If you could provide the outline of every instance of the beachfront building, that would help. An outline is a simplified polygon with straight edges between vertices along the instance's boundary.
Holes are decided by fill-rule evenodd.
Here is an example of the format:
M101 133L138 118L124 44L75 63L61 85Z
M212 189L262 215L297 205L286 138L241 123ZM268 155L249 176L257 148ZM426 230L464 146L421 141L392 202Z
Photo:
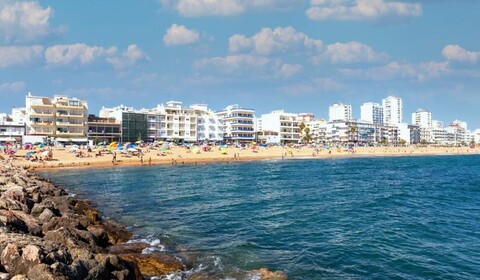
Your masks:
M361 115L360 119L365 122L377 124L382 124L383 122L383 108L380 104L372 102L366 102L368 103L363 103L360 108L361 114Z
M306 128L308 128L311 138L311 142L316 143L321 143L325 141L326 135L326 129L327 121L323 119L319 119L317 120L313 120L306 122L305 121Z
M194 104L189 107L195 110L194 113L197 117L197 140L209 142L210 141L218 142L223 140L223 124L222 122L214 111L210 110L206 104Z
M121 131L120 142L131 142L142 141L147 140L147 115L145 111L140 110L136 110L132 107L128 107L124 105L120 105L112 108L108 108L102 107L99 113L99 118L110 119L114 118L117 122L121 124Z
M169 101L164 104L158 105L154 110L155 114L164 116L165 117L164 121L165 125L161 125L161 128L155 140L160 140L178 142L196 142L199 140L197 136L197 123L198 119L195 111L196 110L188 107L184 107L182 102L176 101Z
M121 141L121 123L114 118L113 117L109 118L104 118L98 117L94 115L89 115L87 124L88 128L87 135L89 140L95 145L101 142L105 142L110 143L116 141L118 142Z
M54 141L64 143L68 142L83 143L87 143L87 128L88 106L87 101L69 97L62 95L56 95L52 98L39 96L33 96L29 93L26 97L26 136L38 136L47 137Z
M463 145L467 144L468 139L467 138L467 123L463 121L458 120L454 120L447 128L447 136L446 143L452 145Z
M431 112L421 108L419 108L416 112L412 113L412 124L415 125L419 126L423 128L428 128L432 127L432 114Z
M246 143L254 141L256 137L255 134L255 126L254 117L255 111L252 109L243 108L236 104L228 106L221 111L215 113L222 124L223 140L230 143Z
M396 125L402 123L403 123L403 104L402 99L394 96L388 96L387 98L383 99L382 98L383 118L383 124L388 125Z
M339 103L335 103L329 107L329 122L335 121L338 120L351 120L352 118L352 109L351 105L347 104Z
M0 143L5 142L18 143L22 143L22 138L25 133L25 123L17 122L12 116L5 113L0 113Z
M298 115L293 113L288 113L283 110L275 110L270 113L266 114L262 114L261 119L261 127L262 131L269 131L278 133L277 144L281 144L296 143L300 142L301 138L300 129L300 125L301 121L298 120Z

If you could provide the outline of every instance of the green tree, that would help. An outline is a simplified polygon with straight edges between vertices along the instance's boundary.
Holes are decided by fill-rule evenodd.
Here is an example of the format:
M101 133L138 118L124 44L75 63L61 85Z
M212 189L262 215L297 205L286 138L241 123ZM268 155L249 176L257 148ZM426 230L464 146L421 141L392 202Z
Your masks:
M305 136L304 134L303 141L306 143L310 143L310 142L312 139L310 132L310 128L306 127L305 129L304 127Z
M401 139L399 140L399 144L403 146L404 144L405 146L407 142L405 141L407 140Z

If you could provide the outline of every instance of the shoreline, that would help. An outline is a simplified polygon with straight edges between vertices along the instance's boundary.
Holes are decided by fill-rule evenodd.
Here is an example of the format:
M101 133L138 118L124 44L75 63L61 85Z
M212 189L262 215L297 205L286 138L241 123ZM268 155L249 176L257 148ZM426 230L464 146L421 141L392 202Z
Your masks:
M448 148L426 147L422 148L414 147L403 147L399 148L385 147L380 147L356 148L354 153L336 149L328 150L321 150L316 153L314 149L305 147L298 149L294 149L279 147L265 148L259 149L254 152L248 149L228 148L227 153L222 155L219 151L205 152L198 154L193 154L186 149L178 147L172 149L165 155L158 155L156 150L147 150L143 156L143 159L135 156L125 157L120 156L115 164L112 163L112 154L105 154L99 157L94 157L89 153L85 152L88 157L76 157L66 149L53 149L54 160L48 161L41 163L28 161L23 159L26 153L31 152L28 150L22 150L18 151L15 160L9 159L12 164L16 166L42 171L47 171L56 169L87 168L109 168L134 167L164 165L173 165L177 166L188 165L207 165L213 163L227 163L261 161L270 160L308 159L315 160L342 158L390 157L419 156L426 156L471 155L480 154L480 147L470 148L465 147L459 148Z

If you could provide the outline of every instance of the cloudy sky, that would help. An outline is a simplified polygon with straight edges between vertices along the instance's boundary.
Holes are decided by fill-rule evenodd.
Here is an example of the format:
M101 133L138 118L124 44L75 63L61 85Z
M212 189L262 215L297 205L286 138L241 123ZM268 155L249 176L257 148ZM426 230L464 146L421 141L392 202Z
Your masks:
M354 117L359 117L359 106L364 102L379 102L388 95L403 97L406 121L410 122L412 112L420 107L433 111L433 117L448 123L456 119L467 120L470 129L479 128L480 84L480 1L472 0L231 0L53 1L22 1L0 0L0 112L9 112L13 106L23 107L26 93L48 96L63 94L88 100L90 111L96 114L102 106L128 105L139 108L148 107L171 100L183 101L185 105L204 102L217 111L230 104L256 109L257 115L278 109L296 113L311 112L320 118L328 118L328 105L338 101L352 104Z

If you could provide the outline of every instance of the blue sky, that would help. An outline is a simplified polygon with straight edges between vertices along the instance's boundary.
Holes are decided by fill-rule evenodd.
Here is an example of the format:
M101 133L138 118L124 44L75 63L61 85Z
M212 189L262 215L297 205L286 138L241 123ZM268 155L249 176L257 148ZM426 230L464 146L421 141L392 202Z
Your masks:
M109 107L123 104L139 108L148 107L171 100L183 101L185 105L204 102L217 111L230 104L256 109L257 115L278 109L296 113L311 112L320 118L328 118L328 106L337 101L352 104L354 117L359 117L359 106L364 102L379 102L388 95L403 97L405 121L410 122L412 112L421 107L432 111L433 118L449 123L455 119L467 120L470 129L480 128L478 109L480 102L480 1L474 0L396 0L189 0L131 1L22 1L0 0L0 112L9 112L13 106L23 107L26 93L49 96L63 94L88 100L90 111L97 114L102 105Z

